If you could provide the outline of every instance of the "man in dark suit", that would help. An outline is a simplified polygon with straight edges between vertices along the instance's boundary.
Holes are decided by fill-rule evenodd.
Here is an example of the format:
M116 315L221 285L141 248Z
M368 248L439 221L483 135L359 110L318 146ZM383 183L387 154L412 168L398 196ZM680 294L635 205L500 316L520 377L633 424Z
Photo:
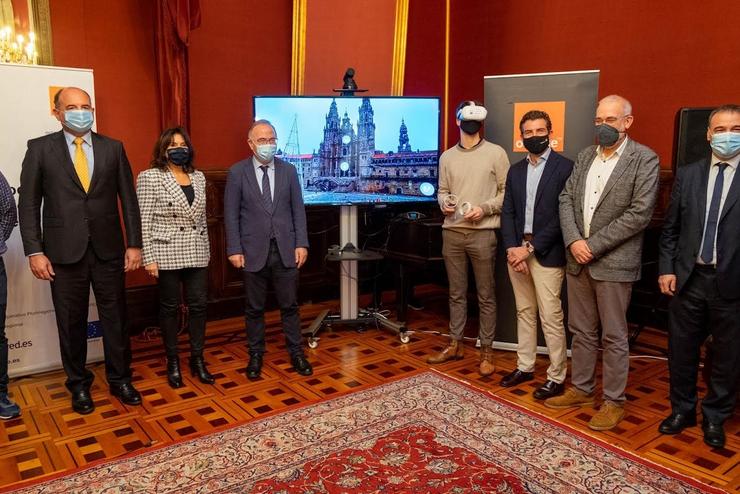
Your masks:
M141 259L141 223L131 170L122 143L91 131L94 113L89 95L80 88L68 87L60 90L54 97L54 114L62 126L62 131L30 140L22 166L19 211L21 235L32 273L39 279L50 281L59 334L62 363L67 376L66 385L72 394L72 407L77 413L86 414L94 410L90 389L94 375L85 367L87 352L87 324L89 291L92 283L102 327L107 380L112 394L126 404L139 405L142 399L131 383L131 352L126 320L124 273L139 268ZM123 210L123 220L126 231L126 243L120 226L119 199Z
M659 432L666 434L677 434L685 428L696 424L697 389L696 385L701 346L708 335L712 336L713 362L708 391L702 402L704 442L713 447L724 447L725 441L723 422L733 415L740 369L740 219L740 178L737 170L740 163L740 105L723 105L710 114L707 136L712 150L711 157L679 168L676 173L670 204L660 241L659 284L662 293L673 296L669 311L670 332L669 345L670 393L672 414L659 425Z
M537 342L537 317L539 313L550 359L546 382L533 392L536 399L546 399L563 393L567 368L566 339L560 294L564 276L565 252L559 218L559 196L573 168L573 162L549 148L552 125L549 115L543 111L533 110L525 114L520 121L520 130L523 144L529 153L524 159L512 166L508 172L501 221L503 241L507 254L508 268L517 307L518 360L516 369L501 380L501 386L510 387L533 379Z
M590 146L579 153L573 171L560 196L560 223L566 248L566 271L568 302L568 325L573 336L572 343L571 387L563 395L546 399L545 406L552 408L563 408L592 406L595 400L595 374L598 357L602 355L602 383L603 403L587 425L594 430L611 430L624 418L625 392L629 369L628 326L626 316L633 283L640 278L643 234L651 219L657 195L660 166L658 156L649 148L631 139L627 133L634 120L630 102L619 95L609 95L598 103L594 123L598 146Z
M250 128L247 141L254 155L230 167L225 190L224 215L228 259L233 266L244 271L246 302L245 318L249 350L249 361L246 369L247 377L254 380L260 377L265 349L265 327L264 314L268 283L272 282L280 310L287 349L294 369L303 376L311 375L313 371L303 352L297 297L298 270L305 263L308 253L306 217L301 188L296 169L291 164L274 157L277 147L276 132L271 123L265 120L257 120Z

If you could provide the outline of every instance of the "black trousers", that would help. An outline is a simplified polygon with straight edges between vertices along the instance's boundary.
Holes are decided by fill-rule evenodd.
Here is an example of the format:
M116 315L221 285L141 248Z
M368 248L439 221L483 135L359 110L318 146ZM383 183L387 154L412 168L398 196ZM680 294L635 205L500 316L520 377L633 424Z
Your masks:
M7 275L3 259L0 255L0 393L7 393L9 380L8 371L8 342L5 330L5 325L7 305Z
M245 315L248 345L250 353L264 354L265 350L265 324L264 315L268 284L271 280L280 309L287 350L291 356L302 355L302 339L297 297L298 269L294 267L288 268L284 267L275 241L270 242L270 249L266 265L258 272L244 272L246 306Z
M181 286L184 293L184 301L188 308L189 322L188 326L192 357L199 357L203 355L206 320L207 294L207 267L187 268L175 270L159 270L159 319L167 356L172 357L177 356L178 322L177 310L181 300Z
M686 284L671 302L669 316L670 325L669 348L670 394L672 408L675 413L695 413L697 402L697 379L701 346L708 336L712 336L713 362L708 390L702 402L703 417L713 423L721 423L732 415L734 409L737 385L740 374L740 299L725 299L718 290L714 268L697 265Z
M123 259L103 260L97 257L91 245L88 245L87 251L80 261L72 264L52 264L56 275L51 283L51 292L56 315L62 361L67 377L66 385L71 391L90 388L95 376L85 366L87 355L87 334L89 290L92 283L103 333L106 377L109 385L118 385L131 382L131 354L129 337L126 322L126 312Z

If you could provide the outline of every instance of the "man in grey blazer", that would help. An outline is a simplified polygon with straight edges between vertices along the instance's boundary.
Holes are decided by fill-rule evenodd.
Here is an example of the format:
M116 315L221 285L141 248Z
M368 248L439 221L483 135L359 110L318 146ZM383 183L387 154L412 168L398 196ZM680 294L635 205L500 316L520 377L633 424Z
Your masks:
M594 123L599 145L591 146L580 152L573 172L560 196L560 221L566 247L569 314L569 328L572 333L572 386L564 395L548 399L545 403L550 408L589 406L594 403L595 369L599 351L599 326L602 330L601 343L603 350L603 404L587 425L593 430L609 430L616 426L624 416L625 391L629 366L629 351L626 315L633 282L640 278L643 234L651 219L658 189L659 157L650 149L630 139L626 134L633 122L631 104L621 96L610 95L599 102Z
M268 283L272 282L280 310L287 348L294 370L303 375L311 375L313 371L303 352L297 296L298 269L305 263L308 253L306 215L297 171L291 164L274 157L277 147L276 131L268 120L258 120L250 127L248 143L254 155L230 167L225 190L224 215L228 259L233 266L244 271L246 307L245 314L249 353L249 362L246 369L247 377L253 381L260 377L265 349L265 327L264 314Z

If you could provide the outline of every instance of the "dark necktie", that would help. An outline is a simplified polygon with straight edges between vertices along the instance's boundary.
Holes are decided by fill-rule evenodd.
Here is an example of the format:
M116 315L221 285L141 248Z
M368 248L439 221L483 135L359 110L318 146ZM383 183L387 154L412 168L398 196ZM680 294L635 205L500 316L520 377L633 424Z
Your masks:
M724 179L724 172L728 165L727 163L716 163L719 167L719 171L715 181L707 219L705 229L705 233L700 257L706 264L710 264L713 260L715 239L720 210L720 206Z
M261 165L260 168L263 172L262 179L262 199L264 204L266 208L270 211L272 210L273 204L270 185L268 174L268 165Z

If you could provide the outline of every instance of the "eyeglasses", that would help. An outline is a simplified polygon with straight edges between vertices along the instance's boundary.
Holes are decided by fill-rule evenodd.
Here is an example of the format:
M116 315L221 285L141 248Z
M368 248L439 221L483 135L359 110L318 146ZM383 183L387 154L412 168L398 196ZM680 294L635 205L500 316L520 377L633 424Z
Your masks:
M277 142L277 138L259 138L261 139L256 139L254 142L258 145L276 144Z
M607 125L612 125L618 121L619 120L631 116L629 115L623 115L625 116L617 117L607 117L606 119L596 118L594 120L594 124L596 125L600 125L604 123L609 124Z

